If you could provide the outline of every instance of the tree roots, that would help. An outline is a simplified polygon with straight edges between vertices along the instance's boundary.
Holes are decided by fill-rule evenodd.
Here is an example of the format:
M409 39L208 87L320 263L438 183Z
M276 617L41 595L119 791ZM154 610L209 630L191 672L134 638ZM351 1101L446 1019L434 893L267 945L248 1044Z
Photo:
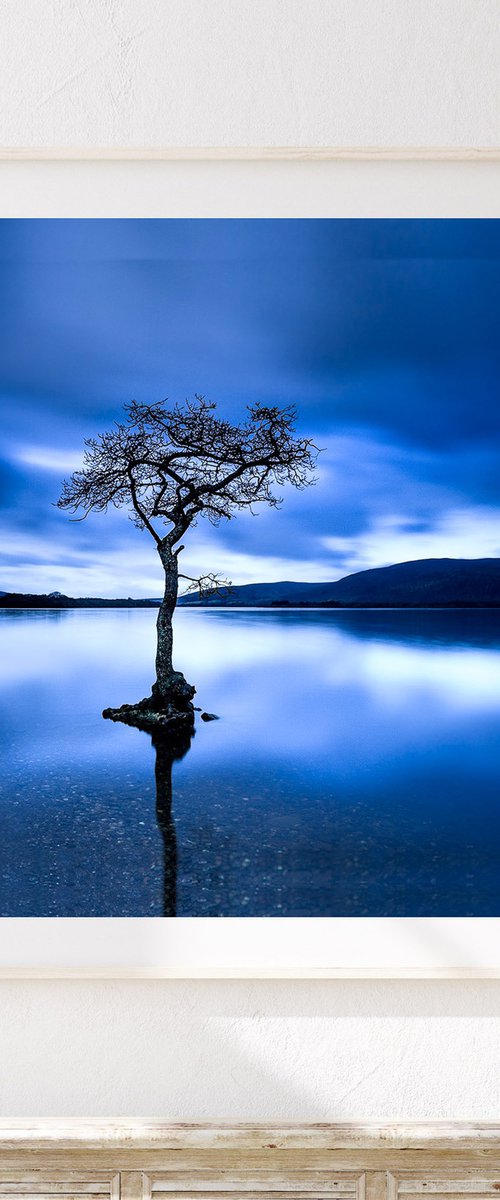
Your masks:
M196 689L187 682L181 672L173 672L168 682L168 687L161 691L157 684L153 684L152 695L132 704L125 704L117 708L106 708L101 715L105 718L130 725L150 733L164 733L181 739L194 730L194 708L192 702Z

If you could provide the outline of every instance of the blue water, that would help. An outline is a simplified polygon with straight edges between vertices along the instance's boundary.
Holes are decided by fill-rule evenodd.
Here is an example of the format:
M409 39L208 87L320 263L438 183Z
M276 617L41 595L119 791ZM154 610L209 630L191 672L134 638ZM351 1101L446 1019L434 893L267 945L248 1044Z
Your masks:
M148 734L101 719L101 709L147 695L152 677L155 613L150 610L0 611L1 707L0 914L4 916L321 916L500 915L500 612L463 612L186 610L176 615L176 664L198 688L198 703L221 718L216 722L200 722L188 754L170 768L161 763L155 780L155 752Z

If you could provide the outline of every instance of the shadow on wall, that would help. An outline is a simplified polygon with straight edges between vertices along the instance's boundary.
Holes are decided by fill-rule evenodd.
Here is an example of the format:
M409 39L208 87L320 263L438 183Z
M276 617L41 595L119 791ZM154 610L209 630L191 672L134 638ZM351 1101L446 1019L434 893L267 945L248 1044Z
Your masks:
M129 1116L168 1120L326 1121L362 1119L496 1119L498 1115L500 1067L500 982L234 981L4 981L0 986L0 1116L13 1117Z

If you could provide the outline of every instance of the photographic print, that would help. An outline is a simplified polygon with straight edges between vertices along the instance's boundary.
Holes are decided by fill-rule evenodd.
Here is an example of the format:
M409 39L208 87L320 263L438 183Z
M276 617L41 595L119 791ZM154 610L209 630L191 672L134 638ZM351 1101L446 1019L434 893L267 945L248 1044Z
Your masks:
M500 915L500 458L499 221L487 219L53 219L0 220L0 385L3 418L0 601L1 772L0 791L0 917L182 917L186 918L485 917Z

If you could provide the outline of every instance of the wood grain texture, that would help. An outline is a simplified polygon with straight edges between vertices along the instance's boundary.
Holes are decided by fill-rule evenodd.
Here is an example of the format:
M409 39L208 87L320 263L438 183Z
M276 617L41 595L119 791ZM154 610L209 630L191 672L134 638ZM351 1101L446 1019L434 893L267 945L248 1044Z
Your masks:
M92 146L70 147L0 147L0 161L135 161L139 162L220 161L234 161L343 162L372 161L423 162L427 161L446 162L500 162L500 146L482 147L427 146L420 147L362 146L344 147L334 146L192 147L98 147Z
M5 1200L49 1200L53 1196L82 1200L93 1195L105 1200L242 1200L250 1195L268 1196L272 1200L307 1200L338 1195L346 1200L399 1200L428 1193L436 1200L470 1200L471 1196L489 1198L500 1190L500 1127L496 1124L414 1124L206 1125L90 1121L86 1122L0 1123L0 1196Z
M62 1151L77 1149L89 1152L95 1149L140 1150L195 1150L233 1149L238 1152L249 1150L292 1150L311 1149L315 1151L360 1149L366 1151L391 1149L444 1151L455 1148L465 1151L472 1149L492 1149L500 1154L500 1122L348 1122L296 1124L212 1123L168 1123L143 1120L42 1120L38 1122L31 1120L14 1121L3 1118L0 1122L0 1152L29 1149L35 1152L55 1149Z
M85 1194L112 1192L117 1161L123 1163L122 1189L135 1197L142 1186L141 1171L149 1175L145 1193L248 1191L250 1175L258 1191L282 1192L292 1180L295 1192L306 1193L323 1187L328 1193L352 1194L359 1189L359 1172L384 1169L393 1173L392 1186L401 1195L423 1191L452 1192L455 1178L463 1191L492 1193L500 1165L500 1126L495 1123L349 1123L297 1125L169 1124L158 1122L129 1122L55 1121L11 1123L3 1120L0 1126L0 1194L8 1181L11 1192L31 1191L33 1180L42 1180L45 1193L62 1193L59 1163L66 1161L67 1192ZM444 1160L451 1172L456 1161L455 1176L441 1173L439 1179L451 1183L429 1185L423 1165ZM470 1158L470 1171L460 1172L460 1165ZM367 1180L376 1193L381 1180ZM129 1168L127 1163L140 1160L140 1166ZM8 1177L3 1171L6 1163L10 1164ZM478 1155L483 1169L477 1168Z

